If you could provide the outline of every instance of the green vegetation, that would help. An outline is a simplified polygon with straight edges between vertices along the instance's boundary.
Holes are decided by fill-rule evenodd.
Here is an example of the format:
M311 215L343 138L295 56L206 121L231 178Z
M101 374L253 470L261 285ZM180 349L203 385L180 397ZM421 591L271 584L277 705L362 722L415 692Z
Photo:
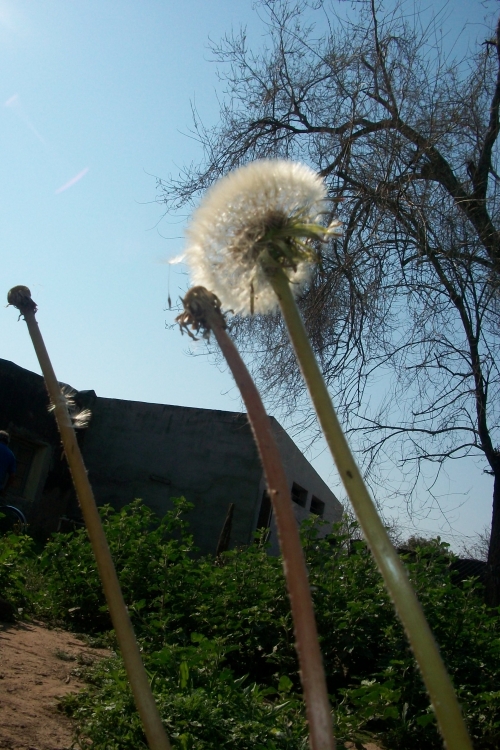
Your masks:
M306 750L307 732L302 707L290 615L280 561L268 555L262 537L246 549L227 552L219 559L197 556L185 517L188 505L182 498L162 521L138 501L118 513L106 508L103 512L104 525L160 710L174 747L183 750L226 748L269 750ZM364 543L355 539L355 524L343 523L328 538L318 541L314 524L305 525L303 535L330 692L335 712L338 743L373 740L390 750L442 747L426 694L401 627ZM481 586L473 580L455 586L450 571L451 555L440 541L420 542L404 559L456 688L475 748L492 750L500 745L500 619L483 604ZM0 595L28 614L114 644L109 619L85 530L54 535L38 555L28 537L0 536ZM81 738L90 737L96 750L123 750L146 747L119 656L83 670L90 684L85 692L65 699L65 709L77 719Z
M19 536L13 533L8 533L0 536L0 598L4 603L9 605L8 609L16 610L21 614L26 607L31 607L32 601L27 586L27 581L32 578L34 572L33 559L33 542L28 536Z

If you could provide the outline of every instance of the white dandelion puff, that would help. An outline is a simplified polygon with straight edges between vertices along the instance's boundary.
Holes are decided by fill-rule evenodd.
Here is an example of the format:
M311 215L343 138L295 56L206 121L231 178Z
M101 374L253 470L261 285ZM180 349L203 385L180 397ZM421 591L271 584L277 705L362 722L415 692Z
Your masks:
M193 216L187 231L186 260L190 267L193 284L206 287L220 299L224 307L243 314L269 312L277 306L276 295L268 279L264 265L264 260L281 266L286 272L295 295L309 278L311 265L316 258L316 252L311 242L338 233L339 222L334 222L327 228L317 224L325 211L326 187L321 177L306 165L282 160L261 160L253 162L230 173L210 188Z

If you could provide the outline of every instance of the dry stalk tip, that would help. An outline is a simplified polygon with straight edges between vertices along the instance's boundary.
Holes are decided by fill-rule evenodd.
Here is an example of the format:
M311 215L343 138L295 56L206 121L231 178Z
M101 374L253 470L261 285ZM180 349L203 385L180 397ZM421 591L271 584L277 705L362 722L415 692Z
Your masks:
M7 296L8 305L12 305L18 309L22 315L28 312L37 313L37 305L32 299L30 290L27 286L19 285L10 289Z
M202 286L195 286L188 291L182 301L184 308L184 312L177 316L175 320L179 325L182 333L186 332L194 341L199 340L191 331L198 333L201 331L203 338L209 339L212 327L208 318L216 316L223 330L227 328L224 316L221 311L221 303L217 296Z

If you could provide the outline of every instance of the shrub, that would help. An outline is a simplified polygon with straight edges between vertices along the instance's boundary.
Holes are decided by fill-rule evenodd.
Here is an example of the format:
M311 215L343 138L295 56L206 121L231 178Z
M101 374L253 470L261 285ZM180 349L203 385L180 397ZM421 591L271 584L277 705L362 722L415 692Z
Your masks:
M162 714L177 748L241 747L304 748L306 729L302 709L292 626L280 560L269 556L262 542L223 554L220 558L197 556L184 516L189 506L181 498L162 521L138 501L121 511L103 510L103 521L125 597L144 652ZM338 742L372 740L393 749L442 748L428 699L402 629L364 542L358 539L356 525L339 525L326 539L317 539L317 524L304 524L303 538L329 687L335 711ZM441 541L416 541L405 556L406 565L456 688L476 749L489 750L500 746L500 693L497 688L500 671L500 630L498 613L485 609L480 585L472 579L457 587L450 574L451 553ZM92 633L111 627L86 534L84 530L51 538L37 563L43 574L43 587L34 599L38 614ZM72 710L97 749L139 747L143 739L119 659L102 664L93 675L94 686L78 697L69 699Z
M308 742L300 697L289 694L290 680L282 679L272 688L252 683L244 676L237 678L225 664L228 649L219 639L209 640L199 634L192 633L190 646L168 646L147 656L146 666L152 677L156 699L173 747L185 750L215 750L219 748L269 750L306 750ZM92 673L98 700L92 691L65 699L65 710L78 721L82 748L91 739L94 750L130 750L147 747L126 680L121 660L112 658L100 664Z
M0 535L0 600L2 600L2 619L11 619L16 617L26 609L31 609L31 596L27 586L34 557L33 550L33 542L28 536L11 533Z

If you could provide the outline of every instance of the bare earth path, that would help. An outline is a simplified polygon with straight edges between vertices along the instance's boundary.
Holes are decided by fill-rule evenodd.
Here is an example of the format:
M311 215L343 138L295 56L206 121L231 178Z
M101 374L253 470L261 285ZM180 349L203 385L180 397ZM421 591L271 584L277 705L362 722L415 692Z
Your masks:
M48 629L38 624L32 623L0 624L0 748L11 750L66 750L72 746L73 728L71 721L57 709L58 697L80 690L84 683L70 673L79 664L87 664L108 654L106 650L89 648L72 634L58 629Z

